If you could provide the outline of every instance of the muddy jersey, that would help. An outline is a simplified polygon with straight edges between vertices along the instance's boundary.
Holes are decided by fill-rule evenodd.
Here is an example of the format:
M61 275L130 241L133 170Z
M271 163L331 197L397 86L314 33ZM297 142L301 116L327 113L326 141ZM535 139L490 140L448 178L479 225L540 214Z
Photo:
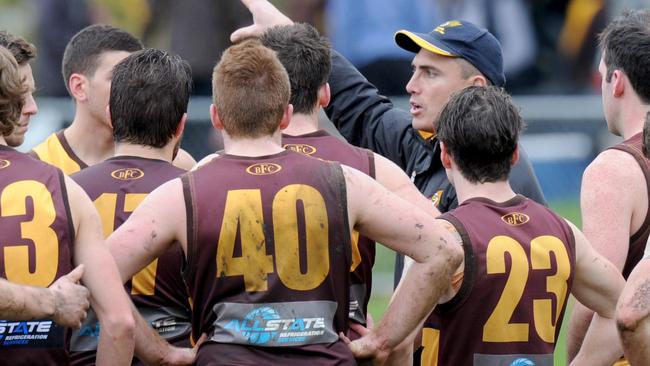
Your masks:
M437 306L424 325L422 365L453 365L468 366L525 365L552 366L554 350L572 283L575 264L575 243L572 230L566 222L547 208L521 195L499 204L483 198L469 199L442 217L457 229L462 239L465 253L464 279L456 296L447 303Z
M149 193L164 183L186 172L165 161L131 156L117 156L73 174L72 178L84 189L94 203L100 215L105 236L109 235L124 222ZM190 307L186 288L182 278L182 267L184 260L184 255L179 244L175 243L164 253L126 283L126 289L142 316L163 337L171 343L184 346L189 345L190 323ZM73 334L71 350L74 365L93 364L99 332L99 324L95 315L91 313L80 329Z
M273 155L253 158L223 155L182 177L188 223L187 253L188 265L185 276L193 303L192 325L194 339L206 332L210 340L199 349L197 364L224 365L298 364L323 365L356 364L346 345L338 339L338 332L347 332L351 255L351 240L348 220L345 179L338 163L322 161L291 151L286 151Z
M2 277L13 283L43 287L49 287L55 280L73 270L73 249L75 234L63 174L60 170L6 146L0 145L0 269ZM0 320L0 363L10 365L55 365L68 364L68 355L69 331L50 320L38 320L16 321Z
M375 179L375 171L374 152L356 147L331 135L322 129L312 133L295 136L282 134L283 146L288 149L317 158L332 161L336 161L356 169L370 176ZM365 325L368 302L371 294L372 282L372 269L375 259L375 242L358 234L355 230L352 239L352 255L350 301L350 319L354 321Z
M62 170L66 175L70 175L88 167L73 151L65 137L63 130L62 130L55 133L53 133L44 141L32 149L29 153L32 156L42 161L55 166Z
M629 240L629 248L626 260L622 274L626 279L637 264L642 258L648 238L650 235L650 207L643 222L643 223L637 232L632 235ZM640 132L629 139L621 143L610 148L627 152L634 157L643 172L648 192L648 197L650 197L650 160L646 158L642 151L643 141L643 134Z

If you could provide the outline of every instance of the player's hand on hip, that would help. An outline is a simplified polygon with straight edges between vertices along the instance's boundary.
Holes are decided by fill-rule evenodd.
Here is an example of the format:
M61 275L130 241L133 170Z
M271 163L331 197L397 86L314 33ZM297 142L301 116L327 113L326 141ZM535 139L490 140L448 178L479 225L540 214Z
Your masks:
M66 275L61 277L48 288L53 294L55 305L55 310L52 318L58 324L66 327L79 328L87 315L87 311L90 305L89 299L90 295L88 289L79 283L83 275L84 271L83 265L79 265L72 271Z
M383 365L387 359L389 355L387 352L381 350L381 348L372 340L372 336L369 331L361 326L361 328L365 329L365 335L353 342L342 333L338 336L345 342L352 352L359 365Z
M236 43L244 39L251 37L259 37L268 29L274 26L283 25L288 25L293 24L293 21L286 16L266 0L241 0L251 13L253 17L254 24L249 26L240 28L231 34L230 38L231 42Z

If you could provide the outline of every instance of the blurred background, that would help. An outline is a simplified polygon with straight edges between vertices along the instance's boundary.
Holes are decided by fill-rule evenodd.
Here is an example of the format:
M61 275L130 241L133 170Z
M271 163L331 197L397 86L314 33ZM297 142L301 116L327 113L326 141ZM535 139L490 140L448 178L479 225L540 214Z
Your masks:
M409 101L404 88L410 76L412 55L395 46L392 35L399 29L428 32L441 22L451 19L468 20L487 28L502 42L507 78L506 88L520 107L528 126L522 142L529 155L550 206L580 226L579 190L582 171L600 150L619 141L607 132L600 102L600 81L597 71L598 60L597 35L611 18L625 8L650 7L650 0L280 0L270 1L296 21L309 22L330 38L333 46L358 67L382 94L390 96L395 103L407 109ZM25 38L36 45L38 53L34 67L40 113L33 119L23 150L29 149L53 131L63 128L72 119L73 109L60 74L60 64L65 44L78 30L92 23L107 23L126 29L141 39L146 46L174 51L192 64L195 88L188 113L190 119L182 145L196 160L221 147L221 139L211 128L208 115L211 71L220 54L229 44L229 34L239 27L251 24L252 20L246 9L236 0L0 0L0 23L4 29ZM376 319L380 318L392 290L393 253L380 249L375 270L376 276L371 311ZM560 346L556 364L564 365L563 350ZM323 117L323 127L330 129L331 125Z

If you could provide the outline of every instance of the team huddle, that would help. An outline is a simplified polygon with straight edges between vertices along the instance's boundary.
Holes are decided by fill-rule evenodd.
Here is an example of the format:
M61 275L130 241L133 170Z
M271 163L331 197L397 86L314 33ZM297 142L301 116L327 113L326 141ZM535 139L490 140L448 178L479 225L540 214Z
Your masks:
M397 31L394 42L413 54L413 76L405 88L411 96L409 112L397 109L310 25L294 23L265 0L242 0L253 15L254 24L231 34L232 44L214 66L209 120L222 135L225 149L196 161L180 147L192 86L191 66L179 56L146 47L128 32L102 24L81 29L68 43L62 61L62 76L76 107L73 122L24 154L13 149L23 143L30 119L38 110L30 61L36 57L36 48L19 36L0 31L0 327L0 363L10 365L286 365L354 365L361 363L396 365L551 365L570 293L577 299L569 323L569 358L574 365L650 365L648 318L650 311L650 249L646 249L650 223L650 10L625 12L610 23L600 37L603 105L609 130L626 141L600 154L584 173L581 200L583 231L549 209L519 138L525 122L506 91L501 46L491 33L466 21L449 20L428 33ZM382 319L375 324L368 312L377 242L397 252L396 289ZM322 109L348 142L318 128Z

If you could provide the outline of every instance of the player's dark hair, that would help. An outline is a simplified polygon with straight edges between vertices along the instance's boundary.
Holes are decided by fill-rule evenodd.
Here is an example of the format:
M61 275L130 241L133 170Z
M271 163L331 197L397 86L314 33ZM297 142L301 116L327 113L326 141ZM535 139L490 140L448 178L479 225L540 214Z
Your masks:
M510 96L501 88L491 87L470 86L453 94L441 112L437 132L438 139L443 143L464 177L471 182L480 183L501 181L507 179L511 168L512 157L518 142L518 136L525 126L518 109L513 103Z
M65 49L62 61L62 72L64 83L69 92L68 80L73 73L80 74L90 77L94 74L99 65L99 58L104 52L115 51L135 52L143 49L143 45L139 40L129 33L113 26L96 24L84 28L71 38Z
M278 58L287 71L291 85L291 93L290 102L294 108L294 113L310 114L316 106L319 88L327 82L331 69L330 44L326 38L320 36L317 30L309 24L299 23L293 25L277 26L270 29L261 37L262 44L275 51Z
M30 61L36 57L36 47L22 38L11 34L5 31L0 31L0 46L2 46L9 50L15 59L17 63L21 66L26 64Z
M650 112L647 112L645 120L643 130L643 145L642 149L645 156L649 159L650 159Z
M610 82L614 70L618 69L623 71L628 77L633 88L645 104L650 104L650 59L650 9L625 11L610 22L599 36L599 40L603 55L604 63L607 69L606 76L606 81Z
M161 148L167 144L177 130L179 123L187 109L192 86L191 71L189 64L178 56L156 49L146 49L134 53L127 57L115 66L111 85L109 105L113 127L113 134L115 142L124 142Z
M9 50L0 46L0 135L7 136L11 134L20 116L25 101L24 96L28 89L18 70L18 66L16 61Z
M213 100L217 110L219 118L229 136L234 137L256 138L273 134L278 128L290 99L290 82L286 71L272 50L262 45L259 40L249 39L227 49L223 54L213 73Z

